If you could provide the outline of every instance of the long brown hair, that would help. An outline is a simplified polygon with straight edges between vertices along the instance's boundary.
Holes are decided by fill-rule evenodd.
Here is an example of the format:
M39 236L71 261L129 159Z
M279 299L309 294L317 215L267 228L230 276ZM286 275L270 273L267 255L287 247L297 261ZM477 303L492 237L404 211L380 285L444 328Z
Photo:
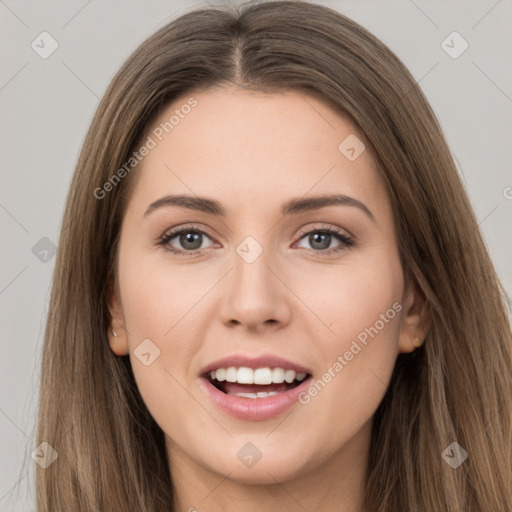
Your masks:
M106 298L115 278L117 244L121 221L138 166L100 195L97 191L129 160L155 116L173 100L213 86L235 85L269 92L291 90L316 97L353 123L366 137L391 198L403 265L427 301L432 324L423 345L415 353L398 355L391 382L374 418L364 509L373 512L451 511L506 512L512 507L512 337L504 291L496 275L467 196L438 123L419 86L398 58L381 42L359 25L330 8L301 1L274 1L235 7L205 8L187 13L163 27L135 51L114 78L99 106L81 151L67 200L58 249L44 343L37 438L37 444L46 441L59 453L58 459L46 469L36 468L38 511L169 511L174 499L163 434L147 410L137 388L128 358L113 355L106 336L110 321ZM449 466L441 454L455 441L470 455L456 470Z

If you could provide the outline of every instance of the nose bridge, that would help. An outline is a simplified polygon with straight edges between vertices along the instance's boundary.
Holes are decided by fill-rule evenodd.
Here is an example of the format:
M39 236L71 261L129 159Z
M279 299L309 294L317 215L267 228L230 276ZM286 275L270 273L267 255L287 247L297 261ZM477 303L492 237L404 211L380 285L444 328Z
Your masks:
M235 247L233 283L233 289L238 294L242 293L248 298L254 295L261 298L261 301L267 300L274 295L275 282L272 279L272 274L269 269L275 259L272 253L268 236L263 239L261 235L258 237L261 241L257 240L254 236L248 235Z
M259 235L261 242L254 236L248 234L235 248L233 259L233 269L229 281L229 289L223 299L222 315L225 322L235 322L255 326L270 320L284 322L287 316L287 309L285 294L286 289L274 273L276 272L275 265L276 259L272 251L273 245L270 241L271 236Z

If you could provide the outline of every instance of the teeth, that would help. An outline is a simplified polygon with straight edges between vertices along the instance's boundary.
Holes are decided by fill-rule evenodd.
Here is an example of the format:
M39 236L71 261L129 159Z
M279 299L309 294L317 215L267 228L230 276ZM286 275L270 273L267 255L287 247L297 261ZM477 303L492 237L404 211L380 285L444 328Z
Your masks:
M237 382L241 384L254 384L254 371L250 368L244 367L242 367L238 369L237 376Z
M292 383L295 379L296 372L292 370L287 370L285 373L285 374L284 378L287 383Z
M274 368L272 371L272 382L275 383L280 383L284 382L285 372L286 371L281 368Z
M256 384L263 385L267 385L272 383L272 370L269 368L259 368L254 371L254 383Z
M230 367L227 369L226 376L226 381L229 382L236 382L237 380L237 369L234 367Z
M257 393L236 393L235 396L243 397L248 398L254 399L259 398L265 398L267 397L276 395L280 393L281 392L268 392L270 393L264 392L259 392Z
M216 379L220 382L222 382L226 380L227 370L223 368L220 368L216 370Z
M290 383L297 381L301 382L306 378L306 373L298 373L293 370L287 370L278 367L272 369L268 367L258 368L254 370L247 367L230 367L226 368L219 368L210 372L211 379L221 382L225 381L234 383L247 384L268 385L273 383L277 384L285 382ZM253 393L247 393L247 395L253 395ZM252 396L247 397L252 399Z

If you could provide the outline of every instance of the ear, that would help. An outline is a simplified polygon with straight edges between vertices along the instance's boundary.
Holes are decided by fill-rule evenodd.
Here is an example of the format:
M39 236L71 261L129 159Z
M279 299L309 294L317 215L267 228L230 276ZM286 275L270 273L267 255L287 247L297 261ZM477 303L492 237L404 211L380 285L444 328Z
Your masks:
M430 328L431 318L429 305L424 295L418 288L413 278L407 278L403 301L403 310L399 338L399 344L398 348L400 353L408 353L412 352L417 348L422 345Z
M115 355L122 356L129 354L129 350L126 327L125 329L124 319L118 286L111 280L107 288L107 303L110 315L110 321L108 333L109 344Z

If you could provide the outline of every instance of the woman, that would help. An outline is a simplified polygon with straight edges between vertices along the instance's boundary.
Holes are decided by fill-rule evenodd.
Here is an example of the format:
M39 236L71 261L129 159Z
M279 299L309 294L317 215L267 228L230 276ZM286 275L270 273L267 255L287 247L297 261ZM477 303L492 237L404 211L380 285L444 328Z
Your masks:
M118 72L101 102L83 146L69 194L57 258L43 354L38 440L53 446L59 458L37 474L38 510L245 510L299 510L396 512L435 510L505 512L512 504L512 338L504 297L469 202L435 116L414 79L391 51L359 25L330 9L305 2L271 2L236 9L203 9L180 16L143 43Z

